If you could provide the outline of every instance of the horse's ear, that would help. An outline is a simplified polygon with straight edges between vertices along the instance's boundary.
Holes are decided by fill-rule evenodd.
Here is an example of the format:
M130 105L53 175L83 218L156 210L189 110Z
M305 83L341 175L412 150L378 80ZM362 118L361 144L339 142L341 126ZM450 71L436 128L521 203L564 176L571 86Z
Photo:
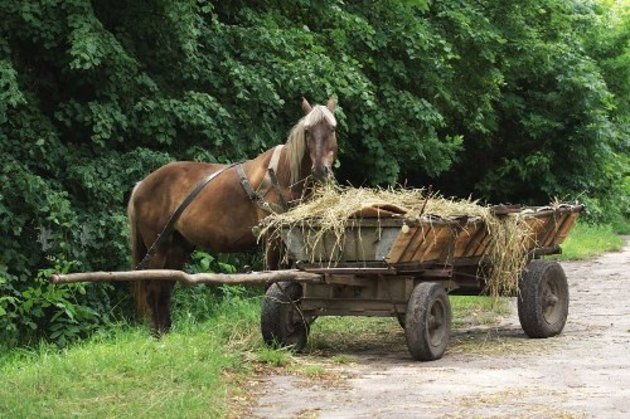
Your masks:
M332 112L334 113L337 102L335 98L332 96L330 97L329 98L327 104L327 108Z
M311 112L312 108L308 101L303 97L302 100L302 107L305 113L305 114L309 114Z

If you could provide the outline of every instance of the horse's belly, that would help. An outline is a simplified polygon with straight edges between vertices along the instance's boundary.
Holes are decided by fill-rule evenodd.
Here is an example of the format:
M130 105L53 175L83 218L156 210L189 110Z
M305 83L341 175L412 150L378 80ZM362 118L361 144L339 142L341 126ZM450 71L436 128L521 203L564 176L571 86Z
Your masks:
M236 220L223 220L219 219L207 225L192 225L188 228L181 229L180 233L187 241L195 246L203 248L213 252L229 253L250 250L256 247L257 240L252 231L253 224L248 222L236 222Z
M239 238L231 237L217 238L211 241L206 240L200 246L212 252L228 253L245 251L254 249L257 245L256 239L250 230L249 235L244 235Z

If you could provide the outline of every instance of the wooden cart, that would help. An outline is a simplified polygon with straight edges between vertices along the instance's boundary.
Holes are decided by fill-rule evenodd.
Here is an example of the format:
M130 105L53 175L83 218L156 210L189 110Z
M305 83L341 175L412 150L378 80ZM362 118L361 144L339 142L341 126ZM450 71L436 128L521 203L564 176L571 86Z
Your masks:
M236 274L187 274L181 271L155 270L116 272L92 272L50 276L51 283L151 280L179 281L186 284L212 284L265 283L270 285L264 298L261 315L261 330L265 342L271 345L291 346L299 350L306 344L310 325L316 317L329 315L376 316L391 316L396 318L404 328L409 351L414 358L422 361L439 359L445 352L450 335L451 310L448 295L481 295L486 289L486 280L480 268L491 238L483 219L465 216L446 219L425 214L419 219L390 218L349 220L342 243L327 234L308 253L304 241L304 232L300 230L283 231L281 235L294 265L292 269ZM519 319L526 334L531 337L551 337L561 332L566 322L569 298L567 281L562 268L557 262L538 259L543 255L559 253L561 244L574 224L583 207L579 205L562 205L554 207L493 207L495 215L506 217L518 212L529 225L532 232L526 243L529 261L519 281L518 304Z
M281 236L297 269L302 272L321 275L321 280L315 283L276 282L267 290L262 309L261 327L264 340L269 344L301 348L306 344L310 323L318 316L395 316L404 328L409 351L415 359L424 361L439 359L445 352L450 335L451 310L448 295L481 295L486 288L486 280L480 267L491 238L484 222L481 218L461 217L445 219L427 215L417 220L393 219L365 219L349 220L341 244L335 236L326 234L314 246L305 246L305 231L297 229L282 232ZM493 212L502 218L518 212L533 231L526 244L529 260L519 282L518 311L520 322L526 334L531 337L551 337L561 332L567 319L569 297L567 281L562 268L557 262L541 260L539 256L557 253L583 207L579 205L561 205L556 207L494 207Z

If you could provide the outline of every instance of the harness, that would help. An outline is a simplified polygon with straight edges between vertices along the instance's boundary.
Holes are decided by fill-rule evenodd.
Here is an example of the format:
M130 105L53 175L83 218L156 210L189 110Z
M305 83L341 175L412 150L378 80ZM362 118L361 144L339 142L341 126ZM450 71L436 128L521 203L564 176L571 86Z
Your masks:
M141 270L146 269L149 263L161 245L170 237L174 230L176 222L177 222L183 212L204 188L208 183L224 172L240 163L234 163L208 175L201 180L196 185L171 215L166 225L150 247L142 260L135 268L137 270Z
M243 169L243 163L234 163L208 175L198 182L191 191L171 215L164 228L150 247L141 262L136 266L135 270L141 270L146 269L149 263L159 248L171 235L175 229L175 225L184 211L205 187L211 181L229 169L235 167L243 187L249 199L264 211L269 213L274 212L284 212L288 209L288 205L280 188L275 174L277 169L283 145L280 145L275 148L264 178L258 188L254 191ZM279 204L275 204L265 201L265 197L273 187L279 198Z
M274 150L271 158L264 178L256 190L254 190L245 173L244 168L242 163L236 165L236 170L242 186L246 193L250 201L251 201L264 211L270 213L279 213L284 212L288 209L288 205L280 189L276 175L276 173L283 145L277 145ZM272 190L270 189L274 189L279 199L279 204L271 203L265 200L266 195Z

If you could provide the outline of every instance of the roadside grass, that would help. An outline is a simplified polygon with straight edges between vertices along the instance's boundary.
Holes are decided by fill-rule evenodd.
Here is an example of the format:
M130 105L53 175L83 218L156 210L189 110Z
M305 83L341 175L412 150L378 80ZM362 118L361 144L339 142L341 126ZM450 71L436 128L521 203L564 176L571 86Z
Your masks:
M258 336L258 315L260 298L220 304L215 317L203 323L183 325L159 340L152 337L144 327L122 326L63 350L50 345L43 345L31 350L15 350L0 357L0 374L3 384L0 388L0 417L218 417L228 415L227 401L230 388L229 372L249 374L250 364L242 362L245 352L262 345Z
M608 225L594 225L578 221L562 245L562 254L553 257L553 259L562 260L580 260L592 258L611 251L619 251L623 248L624 242L623 238L616 234L612 226Z

